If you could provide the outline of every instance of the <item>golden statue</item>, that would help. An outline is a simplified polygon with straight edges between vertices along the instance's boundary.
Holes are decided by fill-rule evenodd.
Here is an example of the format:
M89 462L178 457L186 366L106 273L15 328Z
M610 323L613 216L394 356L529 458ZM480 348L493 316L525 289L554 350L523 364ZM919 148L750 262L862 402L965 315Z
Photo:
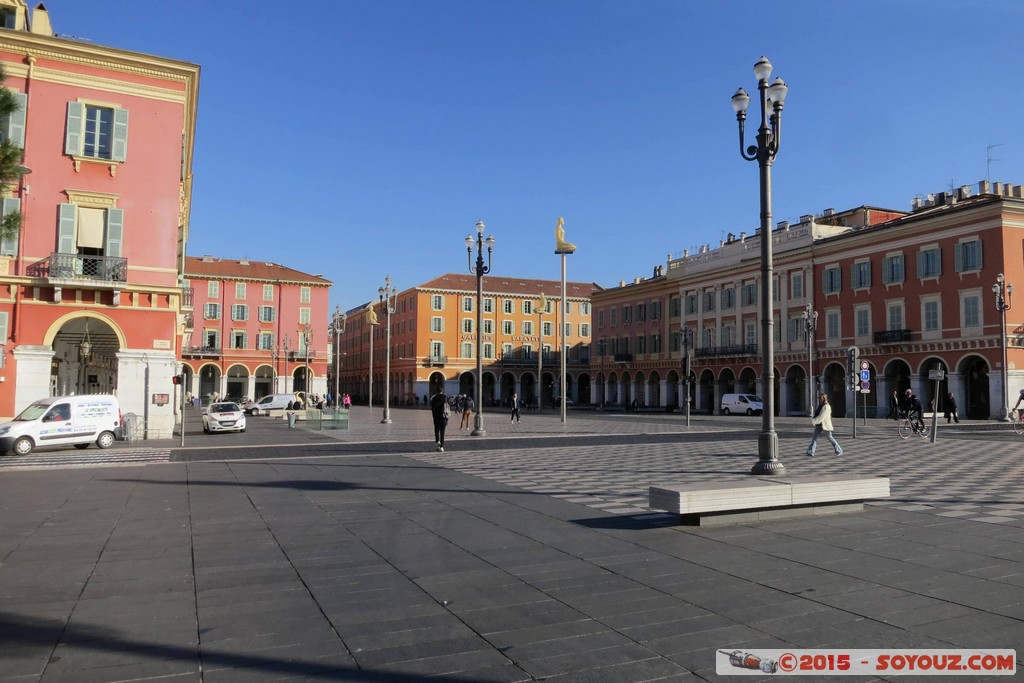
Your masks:
M574 244L565 241L564 219L559 216L555 232L556 238L556 245L555 254L570 254L574 252L576 248Z
M372 306L368 306L366 310L365 316L365 320L367 324L371 325L378 325L378 319L377 314Z
M548 301L543 291L540 295L540 298L537 304L539 312L546 312L547 310Z

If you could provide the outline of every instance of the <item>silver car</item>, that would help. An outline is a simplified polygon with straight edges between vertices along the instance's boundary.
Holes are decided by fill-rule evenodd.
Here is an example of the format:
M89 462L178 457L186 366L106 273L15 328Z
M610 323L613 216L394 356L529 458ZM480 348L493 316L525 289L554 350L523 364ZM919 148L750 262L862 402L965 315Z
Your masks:
M203 413L203 429L205 433L228 431L246 432L246 418L240 406L233 402L216 402L209 405Z

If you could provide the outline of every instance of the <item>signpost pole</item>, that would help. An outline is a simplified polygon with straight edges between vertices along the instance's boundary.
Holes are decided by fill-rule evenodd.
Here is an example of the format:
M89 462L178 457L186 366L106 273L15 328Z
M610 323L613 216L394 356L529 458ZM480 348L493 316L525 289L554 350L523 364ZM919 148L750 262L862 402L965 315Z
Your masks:
M932 408L933 408L930 442L935 444L937 437L937 418L939 402L939 389L940 383L945 377L945 370L941 369L934 369L929 371L929 378L934 381Z

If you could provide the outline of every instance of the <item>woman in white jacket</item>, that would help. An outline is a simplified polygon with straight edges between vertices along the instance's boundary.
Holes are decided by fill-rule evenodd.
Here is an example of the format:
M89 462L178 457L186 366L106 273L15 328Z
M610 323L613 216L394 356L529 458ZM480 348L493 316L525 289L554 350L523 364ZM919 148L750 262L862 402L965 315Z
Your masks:
M831 419L831 407L828 402L828 396L824 393L819 394L819 404L812 419L812 423L814 430L811 440L805 455L813 457L815 453L817 441L823 431L833 447L836 456L842 455L843 450L832 434L833 430L833 425Z

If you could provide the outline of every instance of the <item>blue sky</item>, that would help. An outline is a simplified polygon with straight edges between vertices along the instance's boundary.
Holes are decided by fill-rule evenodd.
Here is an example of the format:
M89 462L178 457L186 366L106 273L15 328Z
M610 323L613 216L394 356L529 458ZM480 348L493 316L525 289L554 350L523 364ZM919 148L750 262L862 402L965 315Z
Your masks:
M1024 184L1024 88L1021 84L1023 4L1018 1L903 0L732 2L673 0L308 0L296 4L233 0L182 3L150 0L47 0L54 31L102 44L199 63L202 69L189 254L274 261L334 280L331 304L348 310L374 297L388 274L400 290L467 267L464 240L479 218L496 238L493 275L560 279L560 260L553 252L554 225L560 215L578 252L569 258L568 278L608 286L649 274L668 257L741 231L754 232L759 222L757 165L739 158L736 120L729 100L737 87L756 92L752 66L763 53L790 87L783 117L782 147L774 167L774 222L865 205L908 210L913 197L985 179Z

